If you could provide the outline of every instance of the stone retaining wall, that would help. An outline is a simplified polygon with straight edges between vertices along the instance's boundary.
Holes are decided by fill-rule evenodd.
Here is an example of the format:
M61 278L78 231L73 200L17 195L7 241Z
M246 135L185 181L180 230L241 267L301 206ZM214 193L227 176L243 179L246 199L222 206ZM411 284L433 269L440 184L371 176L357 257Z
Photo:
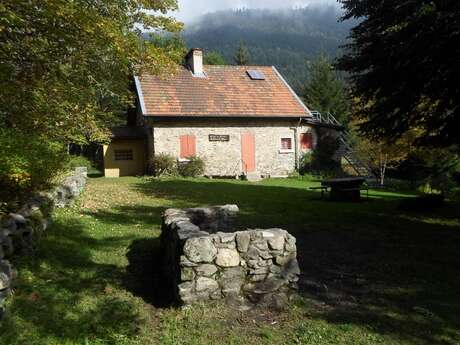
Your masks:
M296 290L300 272L296 256L296 239L283 229L259 229L231 232L235 230L238 211L237 205L227 205L208 208L182 209L169 209L164 213L161 240L164 261L163 266L167 289L174 292L176 300L183 304L189 304L199 301L223 299L231 303L236 303L240 306L250 307L256 305L282 307Z
M86 183L86 171L81 168L77 168L73 174L65 179L63 183L49 192L43 193L33 197L21 207L17 213L12 213L3 218L0 224L0 315L4 299L11 294L12 283L18 274L11 264L11 259L18 255L25 255L30 254L34 251L37 241L49 226L53 209L65 207L73 203L83 190Z

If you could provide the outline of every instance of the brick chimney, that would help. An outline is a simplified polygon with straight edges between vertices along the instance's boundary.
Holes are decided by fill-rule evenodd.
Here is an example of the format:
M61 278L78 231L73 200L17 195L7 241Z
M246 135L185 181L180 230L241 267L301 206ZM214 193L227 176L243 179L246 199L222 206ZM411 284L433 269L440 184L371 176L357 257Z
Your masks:
M206 76L204 72L203 65L203 50L199 48L192 48L186 56L186 62L188 66L192 72L195 77L205 78Z

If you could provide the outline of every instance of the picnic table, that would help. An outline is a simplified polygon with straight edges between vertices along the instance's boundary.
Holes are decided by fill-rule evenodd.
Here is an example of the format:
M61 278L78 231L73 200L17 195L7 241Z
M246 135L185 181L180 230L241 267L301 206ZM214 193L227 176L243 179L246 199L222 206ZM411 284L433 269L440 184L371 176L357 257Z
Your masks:
M326 179L321 182L321 187L316 187L313 189L321 189L323 197L324 192L329 192L330 200L341 201L357 201L361 200L361 191L364 190L368 192L368 187L363 184L367 181L364 177L345 177L347 178L342 178Z

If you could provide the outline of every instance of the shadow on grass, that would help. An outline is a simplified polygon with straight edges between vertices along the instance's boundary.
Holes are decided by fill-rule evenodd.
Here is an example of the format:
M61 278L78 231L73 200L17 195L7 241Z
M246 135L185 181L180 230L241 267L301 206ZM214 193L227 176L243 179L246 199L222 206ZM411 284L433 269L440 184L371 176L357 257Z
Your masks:
M232 203L238 204L241 210L241 228L252 227L283 227L297 237L298 255L303 275L299 283L301 294L312 301L317 307L314 311L315 315L330 322L341 324L355 324L365 327L370 327L382 334L387 334L419 343L451 344L456 336L460 338L460 275L460 257L457 252L460 241L460 227L458 223L441 222L457 216L458 205L449 204L438 212L421 216L408 215L398 210L398 206L403 196L380 194L378 199L360 203L341 203L314 201L318 194L305 188L299 188L218 181L184 180L157 180L139 184L134 188L148 196L168 198L178 207L186 207ZM429 217L438 218L438 222L431 223L424 220Z
M124 280L125 285L127 289L137 296L141 297L145 302L149 303L158 308L167 308L178 305L176 300L175 302L173 292L169 291L164 283L166 279L163 279L161 266L162 258L159 238L153 239L143 239L133 241L129 249L127 256L129 263L127 270L127 274Z
M112 343L117 337L124 336L130 337L137 334L139 325L142 321L140 304L126 293L115 288L125 274L119 266L96 262L93 258L92 251L112 251L128 239L121 237L117 238L111 237L100 239L88 236L83 225L79 220L72 218L65 221L58 220L41 240L39 249L33 257L14 258L14 262L21 273L15 285L15 296L10 299L6 315L0 325L0 344L42 344L44 339L48 339L46 344L73 343L90 343L94 340Z
M402 197L381 195L372 201L355 204L313 201L319 194L306 188L205 180L156 180L134 184L132 188L147 196L165 198L176 207L184 207L236 203L241 209L241 227L282 227L296 236L298 241L298 256L302 271L299 290L307 302L305 306L309 314L332 323L357 325L399 338L405 339L414 344L454 344L460 328L460 258L458 251L460 240L460 227L456 221L441 223L446 219L458 219L458 208L452 203L435 214L407 215L398 211L398 204ZM132 294L157 307L169 306L168 292L161 287L159 241L156 236L164 207L135 205L83 213L102 227L103 238L90 235L92 224L82 222L76 215L58 220L43 240L36 256L15 261L21 272L16 291L0 328L0 342L7 344L43 343L43 339L59 339L49 344L70 343L111 343L136 333L142 323L142 304ZM128 266L103 263L110 256L127 248ZM111 236L109 229L115 225L133 226L133 231L121 236ZM137 225L152 228L152 237L136 233ZM426 222L425 217L432 217L437 222ZM105 259L96 258L94 254L104 255Z
M161 262L162 256L159 237L153 238L141 238L131 241L126 256L128 260L128 265L125 273L122 278L123 285L130 292L157 308L168 308L176 305L172 292L167 289L163 284ZM111 211L103 210L98 210L97 212L85 211L84 214L108 226L113 225L125 225L132 226L135 230L137 226L148 226L152 228L152 236L154 233L154 229L159 229L161 224L161 216L166 209L163 207L143 206L122 206L114 207Z

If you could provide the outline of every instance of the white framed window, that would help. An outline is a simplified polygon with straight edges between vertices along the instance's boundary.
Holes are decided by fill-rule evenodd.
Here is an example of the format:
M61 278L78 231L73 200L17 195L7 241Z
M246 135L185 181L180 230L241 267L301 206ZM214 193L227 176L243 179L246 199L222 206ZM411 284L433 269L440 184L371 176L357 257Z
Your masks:
M280 138L280 146L279 153L292 153L293 151L293 139L290 137L284 137Z

